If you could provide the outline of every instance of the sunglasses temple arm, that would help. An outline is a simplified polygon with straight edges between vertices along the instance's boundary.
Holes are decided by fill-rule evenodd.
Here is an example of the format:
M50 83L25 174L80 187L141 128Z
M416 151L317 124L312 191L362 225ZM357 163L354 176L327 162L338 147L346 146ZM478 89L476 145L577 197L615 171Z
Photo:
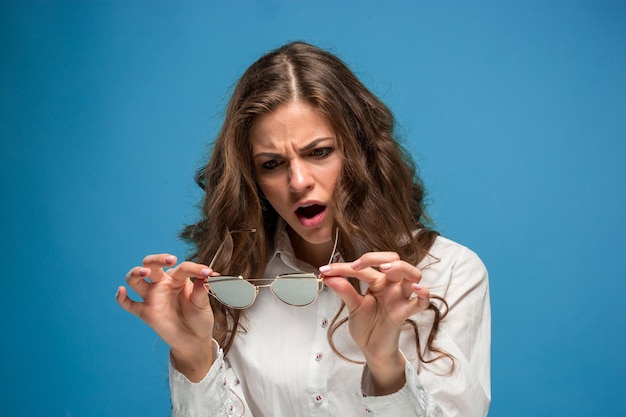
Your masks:
M332 261L335 254L337 248L338 240L339 229L337 227L335 235L334 246L329 259L328 263L329 265Z
M211 269L213 269L214 264L224 247L228 238L228 237L225 239L224 239L218 248L208 267Z
M221 253L226 243L228 238L234 233L244 232L255 233L257 229L253 228L252 229L248 229L236 230L229 231L226 237L222 242L218 248L216 252L209 265L209 268L212 269L216 260ZM336 246L336 241L335 244Z

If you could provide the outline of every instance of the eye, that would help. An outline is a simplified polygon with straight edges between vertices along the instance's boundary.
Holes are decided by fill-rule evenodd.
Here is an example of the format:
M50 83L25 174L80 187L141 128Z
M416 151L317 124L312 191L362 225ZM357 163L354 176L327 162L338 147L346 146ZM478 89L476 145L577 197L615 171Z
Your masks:
M324 147L320 148L317 148L311 151L310 156L320 159L322 159L328 157L334 150L334 148L330 147Z
M261 164L261 168L265 170L272 170L282 164L282 161L276 159L272 159L267 161L266 161Z

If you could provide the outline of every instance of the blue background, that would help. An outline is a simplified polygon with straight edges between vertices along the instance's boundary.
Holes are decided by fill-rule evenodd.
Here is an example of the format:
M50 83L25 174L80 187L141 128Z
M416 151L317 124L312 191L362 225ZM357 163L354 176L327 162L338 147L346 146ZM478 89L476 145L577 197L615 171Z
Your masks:
M618 416L626 413L626 275L622 269L626 248L626 3L591 1L424 1L400 2L346 1L240 1L196 3L117 1L2 2L0 6L0 185L2 281L0 364L2 381L0 414L6 416L166 416L169 412L167 348L147 326L118 307L113 297L127 270L150 252L170 251L184 258L186 247L176 238L181 226L195 219L198 194L192 178L216 130L233 82L260 54L289 40L304 39L336 52L396 112L402 136L420 165L429 192L430 211L440 232L476 250L490 269L493 318L492 374L493 390L491 417L534 416Z

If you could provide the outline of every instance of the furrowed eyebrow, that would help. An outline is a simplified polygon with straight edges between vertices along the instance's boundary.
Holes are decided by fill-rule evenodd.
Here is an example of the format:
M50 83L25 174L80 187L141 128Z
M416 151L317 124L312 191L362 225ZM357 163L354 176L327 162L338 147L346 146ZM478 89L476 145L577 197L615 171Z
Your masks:
M298 151L302 152L306 152L314 149L322 143L330 140L334 141L336 139L333 137L322 137L324 138L319 138L312 141L303 147ZM260 152L252 156L253 158L257 158L261 157L266 158L280 158L284 156L278 153L270 152Z
M302 148L301 151L305 152L315 148L321 143L327 141L331 140L335 141L333 137L323 137L325 138L320 138L315 140L311 142L307 145Z

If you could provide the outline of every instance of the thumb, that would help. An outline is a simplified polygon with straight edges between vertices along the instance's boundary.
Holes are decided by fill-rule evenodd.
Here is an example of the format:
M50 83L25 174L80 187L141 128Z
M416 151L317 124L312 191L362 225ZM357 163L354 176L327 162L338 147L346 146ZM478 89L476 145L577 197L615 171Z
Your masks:
M338 294L345 304L349 312L352 312L360 306L363 298L361 294L356 291L356 290L348 280L343 277L334 277L324 276L323 282L336 293Z
M204 279L195 279L193 282L193 286L192 291L190 296L190 300L194 306L200 309L210 308L210 304L209 295L206 288L204 286Z

